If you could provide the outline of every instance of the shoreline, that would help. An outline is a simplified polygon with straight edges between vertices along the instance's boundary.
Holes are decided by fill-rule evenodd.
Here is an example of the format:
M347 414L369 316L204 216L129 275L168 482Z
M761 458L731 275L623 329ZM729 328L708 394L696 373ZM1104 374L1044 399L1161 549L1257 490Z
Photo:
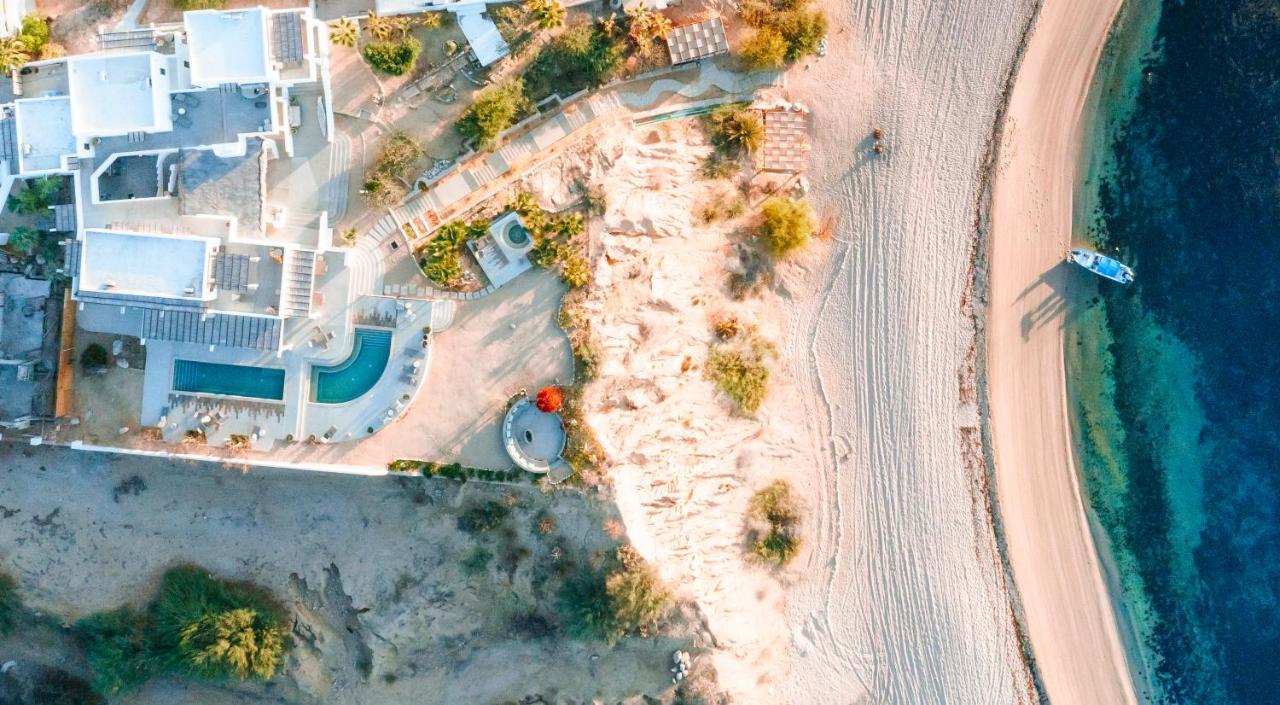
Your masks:
M1100 183L1115 167L1111 153L1112 144L1122 130L1126 129L1135 109L1143 67L1143 59L1152 51L1162 10L1159 0L1121 0L1089 87L1083 114L1079 154L1076 162L1077 176L1073 188L1072 240L1092 247L1096 245L1090 235L1099 224L1101 216L1094 211L1098 207ZM1092 537L1135 693L1141 702L1147 702L1158 692L1151 658L1144 641L1144 625L1136 608L1126 596L1125 577L1117 560L1111 539L1091 503L1086 500L1084 508L1089 532ZM1078 411L1079 380L1071 379L1072 362L1066 361L1068 418L1075 461L1074 470L1082 484L1086 484L1083 429ZM1072 305L1084 306L1083 296L1078 296ZM1079 327L1081 323L1072 320L1065 325Z
M997 153L986 248L989 268L985 366L990 462L994 465L1006 554L1017 584L1010 597L1019 605L1045 692L1055 703L1137 703L1130 661L1120 631L1119 618L1080 483L1067 398L1062 325L1071 306L1070 274L1060 261L1072 231L1073 203L1087 124L1096 118L1087 109L1097 102L1092 88L1121 0L1046 0L1019 70Z

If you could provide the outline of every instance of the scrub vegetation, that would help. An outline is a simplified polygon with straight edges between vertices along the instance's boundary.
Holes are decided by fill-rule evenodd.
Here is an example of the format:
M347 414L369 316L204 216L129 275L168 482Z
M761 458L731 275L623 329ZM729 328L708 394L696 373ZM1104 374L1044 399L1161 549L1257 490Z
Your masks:
M268 592L252 584L214 578L200 567L188 565L171 568L163 574L157 594L145 609L139 610L127 606L89 616L75 625L75 633L94 674L93 687L100 693L113 694L135 689L154 676L177 675L210 680L265 680L275 676L291 643L287 634L285 610Z
M366 173L362 191L368 204L375 207L388 207L398 202L408 191L407 181L413 164L424 155L423 147L411 136L404 132L393 132L386 136L380 144L374 164Z
M827 33L828 25L825 13L820 9L811 9L807 7L808 0L787 0L779 4L766 0L750 0L742 6L741 14L745 23L755 30L744 42L740 51L741 57L748 68L754 70L780 69L790 64L817 53L820 42Z
M790 484L784 480L778 480L755 493L749 504L747 538L752 556L757 560L776 567L780 567L790 562L798 552L801 542L797 532L799 520L799 509Z
M736 330L717 325L718 342L713 344L708 355L705 371L708 378L713 382L732 400L739 411L748 414L757 412L767 396L770 374L768 361L777 354L772 344L758 335L750 326L739 324Z
M584 568L566 582L560 592L560 608L568 626L573 633L584 638L601 639L612 644L628 636L648 637L654 635L658 624L669 612L672 606L672 596L653 570L630 545L621 545L607 566Z

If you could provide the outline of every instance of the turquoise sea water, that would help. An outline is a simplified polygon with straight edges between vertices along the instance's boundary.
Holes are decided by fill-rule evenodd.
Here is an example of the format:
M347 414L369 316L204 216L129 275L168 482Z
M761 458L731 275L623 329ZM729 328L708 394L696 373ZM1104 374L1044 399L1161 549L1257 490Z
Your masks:
M1085 177L1077 192L1076 237L1133 264L1138 280L1128 288L1082 278L1066 329L1066 361L1080 465L1092 515L1112 564L1113 583L1132 642L1132 662L1155 703L1277 703L1280 697L1280 479L1280 252L1280 3L1275 0L1130 0L1121 15L1093 87L1096 115L1082 160Z

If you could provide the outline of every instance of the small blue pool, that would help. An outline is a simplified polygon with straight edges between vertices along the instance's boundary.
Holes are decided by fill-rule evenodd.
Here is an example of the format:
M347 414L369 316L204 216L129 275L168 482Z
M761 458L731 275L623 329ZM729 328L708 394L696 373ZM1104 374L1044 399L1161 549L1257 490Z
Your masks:
M179 359L174 361L173 390L180 392L215 394L273 400L284 400L285 369L213 363Z
M393 331L382 329L356 328L353 351L348 359L336 365L327 367L315 366L311 367L311 401L328 404L349 402L367 393L379 380L389 361Z

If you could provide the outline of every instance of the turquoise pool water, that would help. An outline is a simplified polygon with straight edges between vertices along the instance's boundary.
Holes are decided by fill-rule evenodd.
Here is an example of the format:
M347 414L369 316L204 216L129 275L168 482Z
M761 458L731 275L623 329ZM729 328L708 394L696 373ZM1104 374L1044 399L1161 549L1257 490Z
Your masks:
M217 394L273 400L284 400L285 370L276 368L211 363L180 359L174 361L173 390L183 392Z
M311 401L326 404L352 401L368 392L377 382L388 364L392 338L392 331L379 329L357 328L355 332L355 341L352 354L348 359L337 365L324 367L312 366Z

